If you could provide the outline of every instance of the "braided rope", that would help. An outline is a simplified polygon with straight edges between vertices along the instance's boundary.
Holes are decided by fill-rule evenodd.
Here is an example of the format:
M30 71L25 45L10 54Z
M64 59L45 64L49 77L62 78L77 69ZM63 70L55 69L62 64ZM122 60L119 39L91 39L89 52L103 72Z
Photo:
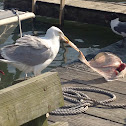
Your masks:
M76 87L66 87L62 88L64 99L65 100L71 103L71 104L66 105L58 109L55 109L57 110L51 112L50 114L57 115L73 115L83 113L89 108L87 107L99 105L110 107L113 108L117 108L126 107L126 104L109 104L109 103L114 101L115 99L116 101L116 97L113 93L103 90L94 88ZM99 101L95 99L92 99L81 91L86 91L98 93L106 95L110 97L111 98L101 101Z

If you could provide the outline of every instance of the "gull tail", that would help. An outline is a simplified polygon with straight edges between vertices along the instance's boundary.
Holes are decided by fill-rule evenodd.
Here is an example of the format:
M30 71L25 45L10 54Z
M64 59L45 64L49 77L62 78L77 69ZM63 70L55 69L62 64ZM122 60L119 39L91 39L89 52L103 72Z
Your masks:
M0 62L10 63L14 62L3 58L1 54L0 55Z
M0 59L0 62L11 63L13 63L13 61L11 61L4 59Z

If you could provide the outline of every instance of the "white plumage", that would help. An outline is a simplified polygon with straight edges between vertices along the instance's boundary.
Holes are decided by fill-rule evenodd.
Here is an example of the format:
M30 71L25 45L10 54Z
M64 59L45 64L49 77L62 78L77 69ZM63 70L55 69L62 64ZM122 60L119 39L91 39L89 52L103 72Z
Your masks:
M69 40L66 37L60 29L56 27L52 26L52 27L48 29L44 37L41 38L29 35L25 35L25 36L18 39L15 44L10 45L2 47L1 50L1 56L4 57L0 59L1 62L5 62L11 64L15 67L22 71L27 75L27 73L33 72L35 76L41 74L41 71L44 69L53 61L57 54L59 50L60 46L60 38L61 38L68 43Z
M123 37L122 46L124 46L124 44L126 36L126 22L123 22L119 21L119 17L115 14L117 13L113 13L111 16L111 20L110 24L112 31L118 35L122 36Z

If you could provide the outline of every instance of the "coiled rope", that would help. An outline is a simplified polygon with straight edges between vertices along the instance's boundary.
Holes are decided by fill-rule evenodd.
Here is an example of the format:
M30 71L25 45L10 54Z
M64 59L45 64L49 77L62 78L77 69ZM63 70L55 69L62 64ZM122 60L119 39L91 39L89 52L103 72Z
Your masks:
M112 93L104 90L93 88L77 87L65 87L63 88L62 88L64 99L65 100L69 102L71 102L71 104L66 105L58 109L55 109L57 110L51 112L50 114L57 115L73 115L77 114L84 113L89 107L99 105L105 106L113 108L117 108L126 107L126 104L109 104L109 103L114 101L116 98L116 96ZM95 99L92 99L84 93L81 91L86 91L98 93L106 95L110 97L111 98L101 101L99 101Z

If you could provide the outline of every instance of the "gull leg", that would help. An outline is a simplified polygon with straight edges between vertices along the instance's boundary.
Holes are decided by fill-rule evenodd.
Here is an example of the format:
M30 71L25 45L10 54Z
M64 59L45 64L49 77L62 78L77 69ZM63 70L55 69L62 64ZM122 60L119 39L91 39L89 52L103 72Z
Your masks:
M26 72L25 75L24 80L27 80L28 74Z
M25 80L32 78L32 75L28 75L28 73L25 73Z
M34 72L34 76L40 75L41 73L41 71L36 69L34 69L33 74Z
M25 77L26 79L28 76L26 72Z

